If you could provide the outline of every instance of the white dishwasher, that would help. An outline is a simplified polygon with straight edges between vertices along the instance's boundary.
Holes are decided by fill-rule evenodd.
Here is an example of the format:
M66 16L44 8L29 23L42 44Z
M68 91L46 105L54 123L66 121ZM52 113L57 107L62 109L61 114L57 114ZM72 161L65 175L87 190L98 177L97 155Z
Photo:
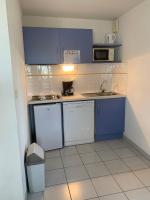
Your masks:
M56 103L54 104L36 105L34 107L34 115L35 123L36 139L38 144L45 150L49 150L61 148L63 145L62 125L61 109L61 105L60 103Z
M90 143L94 141L94 101L78 101L74 102L67 102L63 103L63 110L64 130L64 140L65 146L74 145L79 144Z

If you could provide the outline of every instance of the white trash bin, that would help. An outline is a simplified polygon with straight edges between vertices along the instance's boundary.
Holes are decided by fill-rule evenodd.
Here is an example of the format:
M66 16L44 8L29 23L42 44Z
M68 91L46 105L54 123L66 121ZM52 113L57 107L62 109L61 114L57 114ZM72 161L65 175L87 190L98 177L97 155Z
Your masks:
M44 191L45 187L45 162L44 151L38 144L34 143L30 145L27 151L26 160L27 170L27 174L29 187L29 191L32 192L39 192Z

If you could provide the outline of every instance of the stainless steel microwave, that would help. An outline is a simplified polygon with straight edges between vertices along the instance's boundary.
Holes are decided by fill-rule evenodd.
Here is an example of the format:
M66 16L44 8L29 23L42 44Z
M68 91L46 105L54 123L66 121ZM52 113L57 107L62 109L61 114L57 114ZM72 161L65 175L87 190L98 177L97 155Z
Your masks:
M114 48L104 48L100 47L102 48L98 47L94 47L93 50L93 62L100 61L98 62L102 61L106 61L110 62L108 61L113 62L114 60Z

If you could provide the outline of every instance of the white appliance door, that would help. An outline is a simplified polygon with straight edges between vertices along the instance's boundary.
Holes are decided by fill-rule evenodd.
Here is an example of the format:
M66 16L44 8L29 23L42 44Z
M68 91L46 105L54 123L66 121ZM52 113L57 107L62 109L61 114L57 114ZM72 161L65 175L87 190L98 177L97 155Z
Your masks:
M64 134L65 146L78 144L89 143L94 141L94 101L81 101L77 102L63 103L63 107L64 127Z
M36 133L36 139L38 144L45 150L50 150L60 148L62 147L62 128L61 109L61 104L56 104L40 105L34 106L35 125Z

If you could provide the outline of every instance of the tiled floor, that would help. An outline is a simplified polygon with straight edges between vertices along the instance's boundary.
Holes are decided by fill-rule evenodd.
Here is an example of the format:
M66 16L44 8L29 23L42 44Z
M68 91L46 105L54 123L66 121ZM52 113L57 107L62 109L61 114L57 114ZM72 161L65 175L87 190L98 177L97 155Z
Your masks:
M68 147L58 150L46 152L46 190L42 193L38 193L30 194L28 197L29 200L150 200L150 161L145 158L124 140L111 140L113 141L99 142L91 144L79 145Z

